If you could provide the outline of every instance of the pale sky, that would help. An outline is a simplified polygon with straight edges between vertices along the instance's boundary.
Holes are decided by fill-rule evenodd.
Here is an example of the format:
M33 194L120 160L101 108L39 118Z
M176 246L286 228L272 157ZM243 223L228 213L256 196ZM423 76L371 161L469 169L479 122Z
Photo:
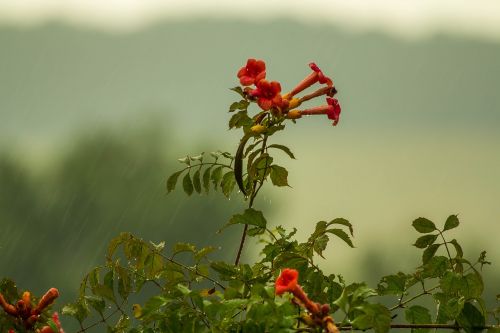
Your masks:
M75 24L82 24L100 28L127 31L137 29L159 20L166 19L202 16L221 17L231 17L235 19L256 20L266 20L278 17L287 17L311 24L318 22L331 22L346 28L358 30L374 29L406 37L419 37L438 32L466 35L500 41L500 0L306 0L253 0L249 1L227 0L210 1L206 0L0 0L0 23L19 24L34 24L53 19L63 20Z

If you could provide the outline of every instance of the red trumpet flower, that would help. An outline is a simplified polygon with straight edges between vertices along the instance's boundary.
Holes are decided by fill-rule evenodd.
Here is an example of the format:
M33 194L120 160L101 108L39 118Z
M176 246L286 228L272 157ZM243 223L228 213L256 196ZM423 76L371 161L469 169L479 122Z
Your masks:
M310 63L309 66L314 71L301 81L291 92L287 94L287 98L290 98L297 94L306 89L317 82L322 84L326 84L329 88L333 86L333 82L329 77L325 76L318 66L314 63Z
M243 86L247 86L255 84L266 77L266 70L265 72L266 67L264 61L260 60L252 59L248 59L247 64L238 71L237 76L240 80L240 82Z

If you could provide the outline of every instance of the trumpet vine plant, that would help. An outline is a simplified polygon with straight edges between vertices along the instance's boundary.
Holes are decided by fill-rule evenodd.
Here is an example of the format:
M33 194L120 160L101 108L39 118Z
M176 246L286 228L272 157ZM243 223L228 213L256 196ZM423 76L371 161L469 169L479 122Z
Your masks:
M229 128L240 131L241 138L234 153L218 151L179 159L183 166L166 180L166 191L171 193L179 182L187 195L220 192L226 197L235 196L246 202L246 209L228 219L226 226L240 225L242 229L239 244L234 250L234 261L228 262L211 259L216 247L201 247L187 243L177 243L167 248L164 242L156 244L139 238L129 233L122 233L110 241L104 263L88 272L80 286L78 299L58 310L63 315L73 317L80 327L76 332L180 333L185 332L337 332L347 330L372 330L379 333L402 328L413 332L424 333L437 329L470 332L499 332L500 308L487 309L483 296L483 268L491 263L486 260L486 252L481 252L474 261L466 257L459 242L449 236L459 225L458 215L451 215L440 225L420 216L411 223L418 235L413 245L422 251L421 259L415 261L415 271L399 272L381 277L378 285L370 287L364 282L347 282L339 272L325 272L315 261L318 256L325 259L327 246L332 242L342 242L353 248L353 225L342 217L317 222L307 240L300 243L295 237L297 230L269 223L255 201L264 185L283 187L289 186L286 166L276 164L274 156L277 151L295 159L290 148L273 139L291 123L306 121L305 115L325 116L335 127L339 123L341 111L334 82L314 63L309 63L308 74L284 94L280 82L268 80L266 64L263 60L250 59L237 72L239 85L231 89L239 98L229 106ZM55 288L39 299L32 297L29 291L22 293L11 280L5 279L0 282L0 333L27 332L52 333L64 331L52 304L59 294ZM255 263L242 263L241 256L248 237L256 238L265 245Z

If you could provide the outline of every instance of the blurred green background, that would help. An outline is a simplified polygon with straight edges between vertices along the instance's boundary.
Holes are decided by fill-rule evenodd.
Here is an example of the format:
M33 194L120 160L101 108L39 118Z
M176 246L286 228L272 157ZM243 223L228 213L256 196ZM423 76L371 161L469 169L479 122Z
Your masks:
M475 261L483 248L494 265L485 269L490 302L498 291L500 252L498 245L500 206L500 43L449 34L436 34L422 39L405 39L378 32L359 32L328 24L310 25L287 19L275 19L259 23L225 19L194 19L160 21L138 30L119 32L66 24L55 21L32 26L0 25L0 276L17 280L19 287L40 293L55 285L62 291L62 303L72 299L85 272L102 262L108 241L122 231L131 231L146 239L191 242L222 247L217 256L233 260L241 231L237 226L217 235L215 231L244 206L236 193L229 201L220 194L188 198L181 192L165 196L165 178L181 166L175 159L189 153L216 150L235 151L240 133L227 131L228 105L238 97L227 89L237 85L236 71L251 57L266 60L268 79L280 81L286 92L309 72L308 63L314 61L335 80L343 110L340 123L335 129L326 117L308 117L288 126L287 132L273 137L273 142L290 145L298 160L280 162L289 166L291 188L265 190L256 208L263 210L271 226L298 227L302 239L311 232L316 221L344 216L355 225L355 250L338 243L330 247L322 264L328 271L343 274L347 280L368 280L373 286L382 275L418 267L420 252L411 245L417 237L410 222L422 215L442 225L449 214L458 214L462 225L450 235L463 243L466 256ZM258 245L250 241L246 243L244 260L249 261L258 254Z

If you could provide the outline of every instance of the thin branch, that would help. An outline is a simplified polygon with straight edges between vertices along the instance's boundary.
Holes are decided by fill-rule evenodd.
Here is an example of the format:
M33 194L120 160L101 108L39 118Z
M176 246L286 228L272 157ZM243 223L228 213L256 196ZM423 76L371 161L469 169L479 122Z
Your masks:
M393 311L399 308L403 308L405 305L418 298L425 295L430 295L430 292L440 287L439 286L439 285L426 290L424 288L424 291L408 299L403 302L401 302L388 310Z
M464 329L461 326L452 324L391 324L390 327L392 329L400 328L413 329L450 329L455 330ZM482 330L489 329L499 329L500 325L485 325L483 326L473 326L472 329ZM355 330L362 330L360 329L354 328L351 326L342 326L337 328L342 331ZM364 332L367 329L363 329Z

